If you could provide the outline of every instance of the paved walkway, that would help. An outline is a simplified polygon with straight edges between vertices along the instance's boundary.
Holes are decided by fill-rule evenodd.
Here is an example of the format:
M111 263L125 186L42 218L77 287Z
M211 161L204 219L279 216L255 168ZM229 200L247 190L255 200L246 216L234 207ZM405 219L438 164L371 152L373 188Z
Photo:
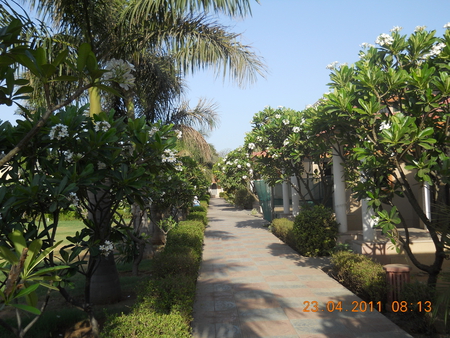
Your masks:
M212 199L208 213L209 225L205 232L205 242L202 265L197 285L196 301L194 307L193 338L241 338L260 337L285 338L308 337L412 337L376 311L350 312L355 305L361 305L361 300L322 271L321 267L327 264L327 259L309 258L301 257L262 226L267 222L260 218L250 215L249 211L240 211L227 204L223 199ZM342 311L327 312L326 304L332 310L333 305L337 306L340 300L342 304ZM312 312L317 303L318 311Z

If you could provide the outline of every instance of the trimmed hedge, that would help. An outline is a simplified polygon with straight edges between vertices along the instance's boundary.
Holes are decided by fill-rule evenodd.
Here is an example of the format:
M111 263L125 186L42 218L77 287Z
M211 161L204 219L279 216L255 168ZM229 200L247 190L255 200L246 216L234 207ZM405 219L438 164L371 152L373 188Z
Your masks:
M208 222L206 212L200 211L193 211L189 212L186 218L187 221L191 220L192 221L197 221L202 222L205 226Z
M336 245L336 241L338 232L338 225L331 210L321 205L316 205L312 207L304 206L300 212L296 217L294 221L293 235L297 250L301 255L309 257L322 256L329 256Z
M111 338L154 338L158 337L173 338L186 338L191 337L191 327L193 303L195 298L196 282L201 262L206 215L206 211L194 211L190 213L192 219L180 222L178 226L168 233L166 245L163 251L154 258L154 268L153 279L139 292L138 299L129 315L122 314L110 317L102 331L101 336Z
M380 263L374 261L369 257L367 256L346 251L340 251L333 254L331 258L331 262L333 266L333 272L340 282L350 290L358 295L364 300L376 302L380 301L383 303L386 301L387 293L386 273Z
M296 245L293 232L294 222L286 218L279 218L277 219L273 219L271 225L271 229L272 233L285 243L289 245L292 248L296 250Z

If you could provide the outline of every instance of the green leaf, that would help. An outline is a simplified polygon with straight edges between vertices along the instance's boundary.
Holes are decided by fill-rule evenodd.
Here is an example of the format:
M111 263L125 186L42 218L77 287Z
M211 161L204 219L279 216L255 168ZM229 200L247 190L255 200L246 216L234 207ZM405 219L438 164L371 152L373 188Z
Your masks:
M9 234L8 237L13 243L14 246L16 250L18 256L20 256L21 255L24 248L26 248L26 244L25 239L22 234L19 230L15 230Z
M40 315L41 313L42 312L38 309L34 307L28 305L22 304L15 304L11 303L10 305L21 310L29 312L36 315Z
M30 244L28 248L28 254L26 260L25 258L24 267L24 273L27 274L28 268L29 268L31 263L39 252L42 246L42 240L40 239L34 239Z
M58 54L58 55L52 63L55 67L56 67L62 63L67 57L69 53L68 49L66 49L64 50Z
M20 290L14 297L15 298L19 298L24 297L29 294L35 291L40 285L39 283L35 283L24 289Z
M86 43L82 43L79 48L78 51L77 66L77 70L81 73L84 69L86 65L88 56L91 51L92 51L91 46L90 44Z
M13 264L17 264L19 261L19 257L13 253L10 249L4 246L0 246L0 257L7 261L8 263Z
M41 66L42 72L42 74L45 76L43 77L50 78L55 73L57 69L54 65L50 64L45 64Z

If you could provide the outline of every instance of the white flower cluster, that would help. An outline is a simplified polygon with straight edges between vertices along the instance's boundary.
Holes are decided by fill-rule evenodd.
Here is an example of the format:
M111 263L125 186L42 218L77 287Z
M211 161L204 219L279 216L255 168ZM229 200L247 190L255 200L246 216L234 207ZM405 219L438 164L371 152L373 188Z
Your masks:
M289 145L289 140L286 138L283 143L284 147L285 146Z
M372 48L375 47L375 46L366 42L365 42L361 44L360 47L366 49Z
M108 166L104 163L99 161L98 163L97 161L97 165L99 170L104 169Z
M101 131L106 132L111 128L111 125L106 121L100 121L95 123L94 130L97 132L101 130Z
M389 31L392 32L400 32L402 29L403 28L399 26L395 26Z
M74 162L73 159L74 153L72 151L68 150L66 151L63 152L63 153L65 157L65 159L68 163L72 163Z
M334 70L339 62L337 61L335 61L331 63L326 66L326 69L333 70Z
M443 48L444 50L445 46L445 43L439 43L437 44L432 46L430 52L424 56L426 58L436 56L440 54Z
M176 161L176 153L175 153L171 150L170 149L166 149L162 155L162 162L165 163L175 163Z
M157 131L158 133L159 129L157 127L153 126L149 132L148 131L149 137L153 137L154 136Z
M425 31L426 27L427 26L416 26L414 32L420 32ZM444 27L445 29L445 26Z
M99 250L100 250L102 255L107 256L111 253L114 249L113 243L107 240L105 240L104 244L99 246Z
M242 179L246 180L247 178L247 176L245 175L241 177L243 178Z
M287 125L291 122L287 119L283 119L283 121L282 121L284 125Z
M294 129L292 129L294 133L296 133L300 132L301 128L300 130L300 127L296 126L294 127L292 128Z
M381 131L387 129L389 129L391 126L389 122L383 121L380 125L379 130Z
M68 197L67 197L69 201L70 201L72 206L78 207L79 203L79 200L76 194L77 193L71 192Z
M253 143L249 143L248 146L249 149L252 150L255 148L255 144Z
M178 130L174 130L176 134L177 139L181 139L182 137L182 133L183 135L182 131Z
M380 35L379 35L376 40L375 42L379 45L381 46L390 45L394 42L394 38L391 35L384 33Z
M104 80L114 81L118 83L120 87L125 90L129 90L133 85L134 87L135 77L130 73L134 70L134 66L130 63L123 60L117 60L113 58L106 64L105 69L109 71L103 75Z
M448 29L450 29L450 22L446 23L443 27L443 28Z
M56 125L52 127L50 131L49 136L51 140L55 139L60 140L65 137L68 137L69 135L67 126L63 124L56 124Z
M263 137L261 136L257 136L257 138L256 138L258 142L262 142L263 141Z
M174 167L176 171L183 171L183 163L180 161L178 161L175 166L176 167Z

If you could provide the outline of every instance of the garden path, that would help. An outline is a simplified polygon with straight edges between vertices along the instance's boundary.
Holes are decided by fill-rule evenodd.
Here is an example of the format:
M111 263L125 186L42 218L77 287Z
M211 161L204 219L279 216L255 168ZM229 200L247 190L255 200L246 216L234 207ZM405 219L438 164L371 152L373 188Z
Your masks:
M269 337L276 338L317 337L412 337L377 311L352 312L353 307L362 303L361 299L356 296L321 270L329 261L325 258L310 258L302 257L272 234L264 226L267 222L245 210L237 210L222 199L211 199L208 212L209 224L205 232L205 241L202 264L197 284L196 300L194 307L193 338L232 338ZM327 302L330 310L337 305L340 300L342 304L342 311L327 311ZM317 303L318 311L312 311Z

